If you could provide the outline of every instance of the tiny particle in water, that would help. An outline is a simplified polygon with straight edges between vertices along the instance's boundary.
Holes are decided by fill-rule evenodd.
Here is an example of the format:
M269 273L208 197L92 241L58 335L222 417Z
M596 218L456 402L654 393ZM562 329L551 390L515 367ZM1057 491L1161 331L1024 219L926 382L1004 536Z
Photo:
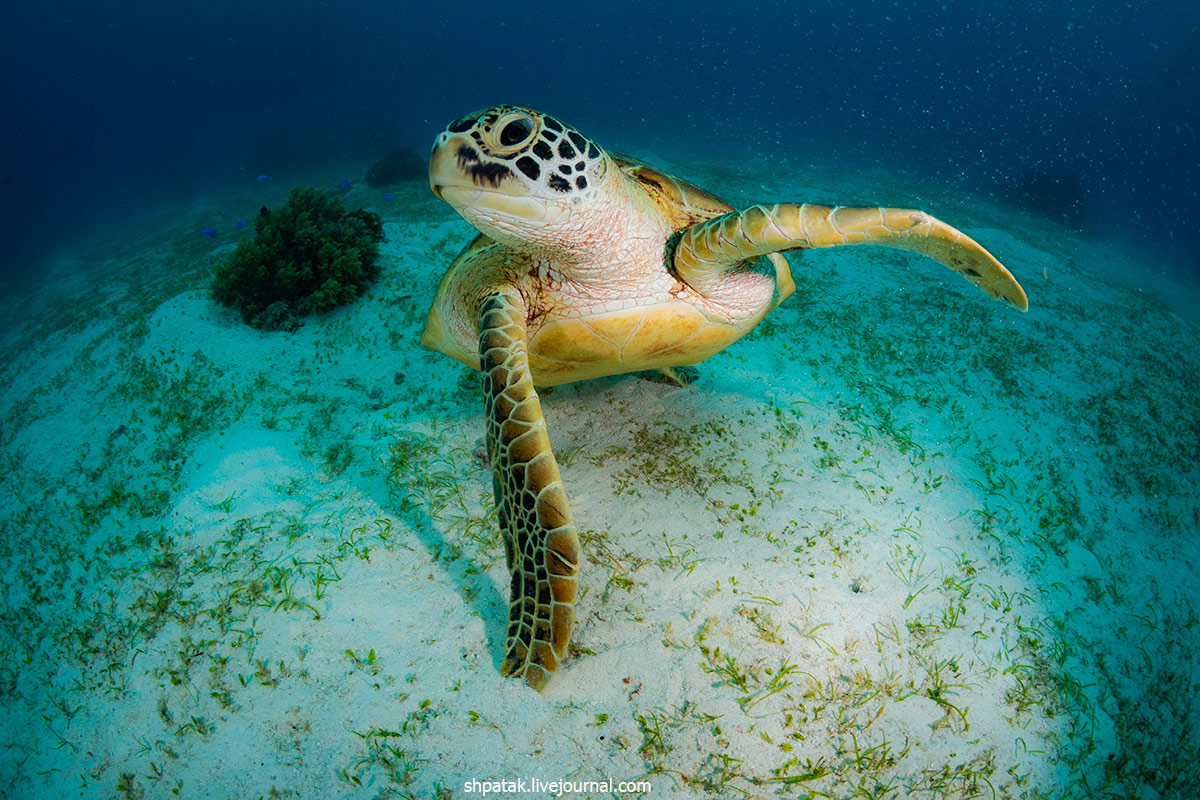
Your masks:
M217 232L215 228L207 227L201 230L202 235L209 237L215 237Z
M243 228L247 225L247 220L243 219L236 222L234 226L235 229L239 230Z
M383 194L382 197L383 200L389 202L395 200L394 195L390 194Z
M269 174L261 174L257 176L257 181L262 182L269 180Z

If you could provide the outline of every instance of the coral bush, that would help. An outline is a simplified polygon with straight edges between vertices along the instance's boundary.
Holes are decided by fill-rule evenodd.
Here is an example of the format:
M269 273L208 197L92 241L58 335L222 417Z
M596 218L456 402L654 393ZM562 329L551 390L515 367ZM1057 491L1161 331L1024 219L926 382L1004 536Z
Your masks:
M393 184L405 180L421 179L427 177L428 169L425 161L409 147L393 149L367 170L365 180L368 185L377 188Z
M359 297L381 272L377 260L383 235L379 214L361 209L347 213L340 198L312 188L293 188L285 205L273 211L264 206L255 220L255 238L244 242L216 269L211 293L215 300L240 312L248 324L261 329L296 328L302 316L343 305Z

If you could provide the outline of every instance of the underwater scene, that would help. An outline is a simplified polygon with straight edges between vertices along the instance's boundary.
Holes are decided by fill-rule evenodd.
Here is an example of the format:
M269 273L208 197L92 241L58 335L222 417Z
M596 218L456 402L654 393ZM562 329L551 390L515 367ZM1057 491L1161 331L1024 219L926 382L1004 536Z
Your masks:
M1192 800L1200 788L1200 8L1185 2L762 2L410 6L375 2L62 3L4 11L0 269L0 798L30 798L912 798Z

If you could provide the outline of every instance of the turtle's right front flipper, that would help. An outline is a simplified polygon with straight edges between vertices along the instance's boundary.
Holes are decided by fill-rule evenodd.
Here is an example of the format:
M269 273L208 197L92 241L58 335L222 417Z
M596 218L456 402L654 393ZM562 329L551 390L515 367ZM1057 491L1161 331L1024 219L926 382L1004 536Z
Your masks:
M994 297L1004 299L1023 312L1029 309L1026 294L1009 271L979 244L965 234L923 212L908 209L831 207L805 204L758 205L709 219L688 229L679 240L672 263L678 276L703 294L706 285L717 283L725 272L753 258L794 249L860 244L876 244L915 252L931 257L952 269Z
M572 632L577 594L580 553L577 535L554 454L551 450L539 400L532 381L527 355L524 305L516 292L501 292L485 298L481 306L479 349L485 399L488 453L491 460L495 497L511 579L509 620L505 656L501 669L502 675L522 677L533 688L541 692L563 657Z

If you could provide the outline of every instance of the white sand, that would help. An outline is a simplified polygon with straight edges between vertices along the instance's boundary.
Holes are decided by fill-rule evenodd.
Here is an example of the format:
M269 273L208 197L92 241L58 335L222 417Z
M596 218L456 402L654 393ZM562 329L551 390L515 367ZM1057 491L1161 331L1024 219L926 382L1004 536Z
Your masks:
M438 277L471 230L412 186L386 207L385 276L367 299L287 333L256 333L206 297L210 241L196 242L197 219L124 245L116 257L84 256L36 297L11 298L0 395L4 442L0 793L13 798L467 797L467 780L649 781L648 797L1190 797L1200 788L1196 627L1200 608L1199 419L1195 404L1200 358L1198 330L1135 279L1145 267L1097 243L981 205L975 220L949 217L1000 256L1030 292L1028 316L993 302L931 261L868 247L803 254L793 264L802 289L751 337L701 366L702 379L684 390L629 375L556 388L542 397L587 557L573 655L542 696L498 676L508 587L486 470L475 456L483 431L476 381L464 368L416 344ZM764 174L761 185L791 200L879 193L851 182L809 190ZM714 179L707 185L736 197L756 190ZM578 796L623 796L601 786ZM347 202L373 202L360 186Z

